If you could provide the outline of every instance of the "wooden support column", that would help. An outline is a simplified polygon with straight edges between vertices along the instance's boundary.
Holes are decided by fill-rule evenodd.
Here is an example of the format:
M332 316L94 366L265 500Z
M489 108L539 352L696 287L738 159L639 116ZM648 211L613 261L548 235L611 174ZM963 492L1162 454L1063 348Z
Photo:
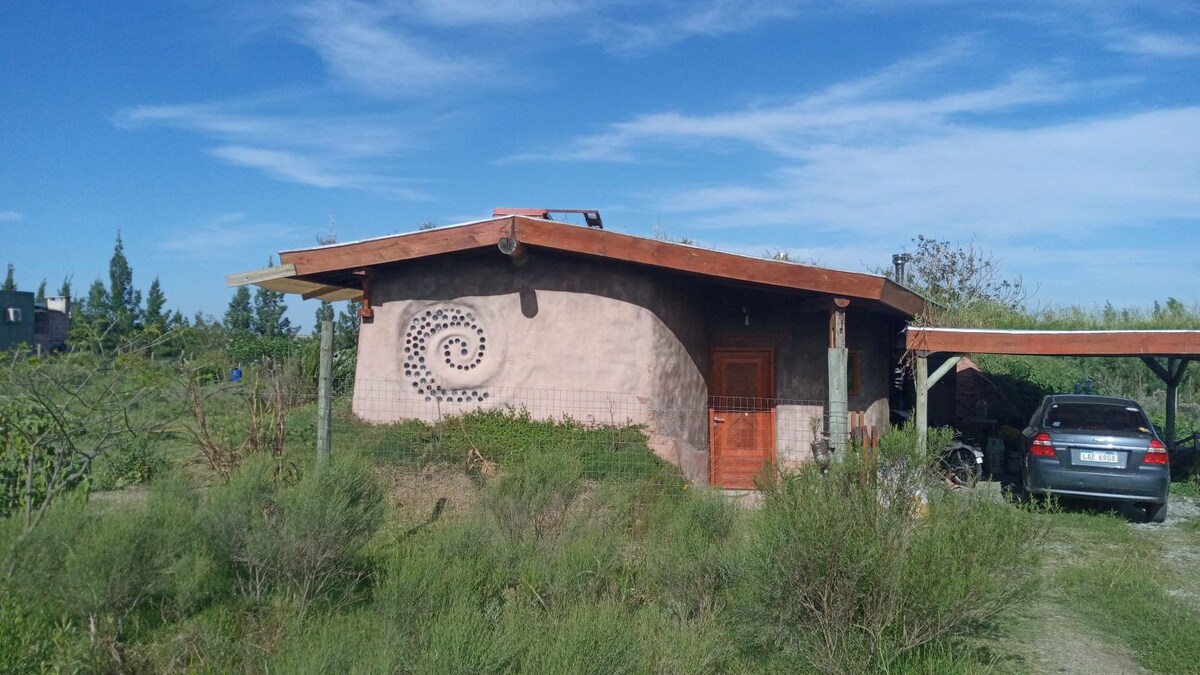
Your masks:
M317 414L317 467L322 467L328 462L331 446L332 400L333 391L332 372L333 346L333 332L332 321L321 321Z
M371 303L371 297L372 277L370 268L354 269L354 274L362 278L362 283L363 297L361 306L358 313L361 320L373 320L374 315Z
M846 309L850 301L844 298L834 298L834 308L830 311L828 362L828 392L829 410L828 431L835 461L842 461L849 446L848 439L848 390L847 375L848 353L846 345Z
M1166 384L1166 421L1163 440L1169 448L1174 446L1177 421L1177 390L1185 375L1187 367L1190 362L1190 358L1171 357L1167 359L1167 363L1165 367L1152 357L1142 357L1143 362Z
M915 379L916 399L914 416L917 427L917 442L919 453L926 453L928 442L928 408L929 390L947 373L956 366L961 359L963 355L957 354L950 357L931 374L928 370L928 360L929 352L917 351L916 355L915 370Z

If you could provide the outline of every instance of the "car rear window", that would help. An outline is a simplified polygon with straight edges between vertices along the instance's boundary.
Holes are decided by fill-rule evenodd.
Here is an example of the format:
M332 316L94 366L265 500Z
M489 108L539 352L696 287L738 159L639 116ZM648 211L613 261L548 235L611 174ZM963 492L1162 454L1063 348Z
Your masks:
M1098 430L1149 434L1148 422L1140 409L1136 407L1113 404L1085 403L1062 403L1052 405L1046 414L1045 427L1052 428Z

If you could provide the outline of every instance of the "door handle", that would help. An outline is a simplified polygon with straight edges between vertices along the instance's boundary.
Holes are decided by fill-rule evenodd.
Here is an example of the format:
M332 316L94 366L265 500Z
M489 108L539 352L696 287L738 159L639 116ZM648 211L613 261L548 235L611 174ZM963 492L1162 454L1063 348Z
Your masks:
M720 423L724 423L726 419L722 418L714 417L713 420L714 424Z

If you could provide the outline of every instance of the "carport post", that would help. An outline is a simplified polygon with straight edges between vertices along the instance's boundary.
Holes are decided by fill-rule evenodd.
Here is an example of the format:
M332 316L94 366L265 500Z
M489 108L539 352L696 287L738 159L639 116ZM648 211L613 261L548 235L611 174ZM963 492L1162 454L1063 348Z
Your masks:
M923 457L927 448L928 422L928 356L924 353L918 352L916 356L915 371L915 388L916 392L915 415L915 421L917 429L917 450Z
M317 463L320 467L328 462L331 446L332 399L332 380L333 332L331 321L321 321L321 327L317 411Z
M959 353L950 357L930 375L928 371L928 352L916 352L915 378L916 398L915 418L917 426L917 441L918 449L923 455L927 449L928 425L928 391L947 373L956 366L963 356Z
M1166 384L1165 419L1164 441L1169 448L1173 447L1175 440L1177 417L1177 390L1185 374L1190 360L1186 358L1171 357L1167 359L1167 364L1165 368L1154 357L1141 357L1144 362Z

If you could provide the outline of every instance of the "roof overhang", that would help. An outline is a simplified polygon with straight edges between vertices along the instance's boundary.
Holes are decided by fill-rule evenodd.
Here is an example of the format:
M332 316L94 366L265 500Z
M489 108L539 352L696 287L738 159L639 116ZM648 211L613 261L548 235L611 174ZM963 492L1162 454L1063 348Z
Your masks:
M838 297L874 301L889 311L909 317L926 312L926 302L921 296L881 276L753 257L525 216L516 215L362 241L280 252L280 266L227 277L230 286L250 283L278 291L295 280L307 284L308 292L283 290L328 299L334 291L321 295L309 295L321 287L361 290L361 275L356 278L353 273L377 266L449 253L497 246L503 238L533 249L547 249L660 268L711 278L776 288L816 292Z
M1200 357L1200 330L1131 330L1089 331L1012 330L910 327L907 330L907 348L916 351L932 352L1064 356L1119 356Z
M227 276L227 285L231 287L252 284L268 290L289 294L299 294L305 299L315 298L324 301L360 300L363 294L361 289L329 285L297 278L295 266L291 264L283 264Z

